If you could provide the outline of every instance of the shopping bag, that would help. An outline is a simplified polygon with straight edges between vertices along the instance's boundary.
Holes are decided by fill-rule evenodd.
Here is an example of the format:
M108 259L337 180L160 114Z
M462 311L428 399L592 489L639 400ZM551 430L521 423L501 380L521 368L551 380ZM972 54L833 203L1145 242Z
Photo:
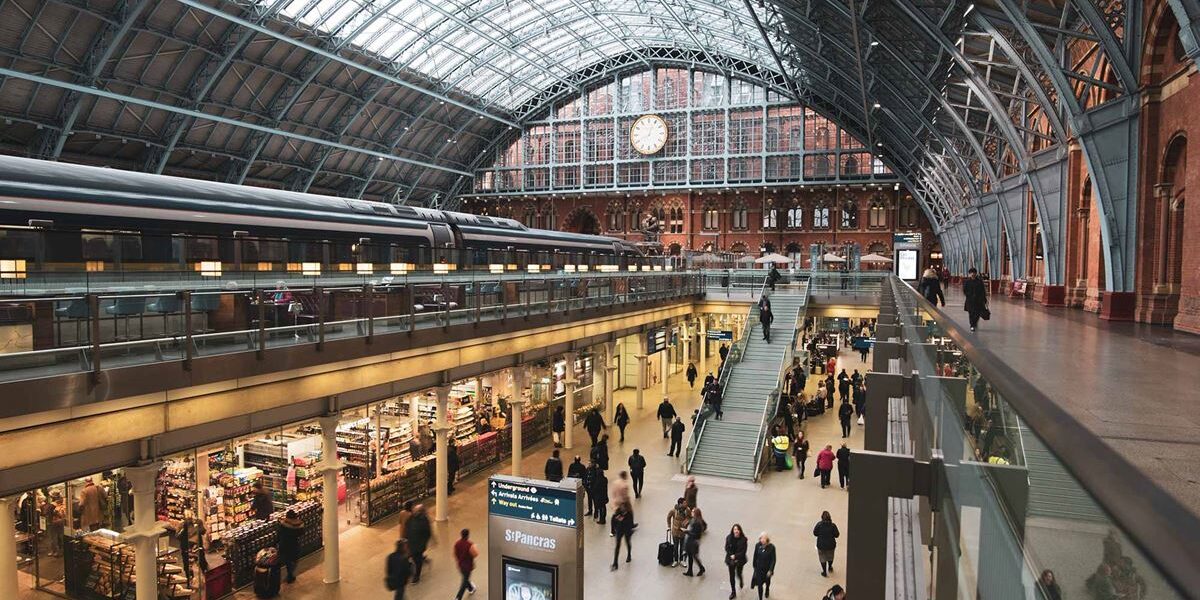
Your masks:
M864 416L860 415L857 420L857 424L862 427L865 423Z
M791 470L794 466L794 461L793 457L789 455L789 456L786 457L786 466L787 470Z

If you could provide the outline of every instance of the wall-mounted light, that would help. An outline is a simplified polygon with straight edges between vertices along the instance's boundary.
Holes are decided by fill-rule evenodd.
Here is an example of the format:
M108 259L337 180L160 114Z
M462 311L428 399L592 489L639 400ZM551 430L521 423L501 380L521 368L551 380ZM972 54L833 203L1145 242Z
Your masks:
M505 270L505 264L490 264L489 269L490 273L495 274L502 274Z
M301 265L301 271L303 276L321 276L321 263L317 262L303 262Z
M204 277L220 277L222 274L222 263L219 261L202 261L195 264L195 269Z
M257 271L273 271L273 263L269 262L257 262Z
M576 271L576 266L571 264L566 264L563 268L564 272L569 273L575 273Z
M372 275L374 270L373 263L356 263L356 270L357 274L362 275Z
M0 260L0 279L25 279L27 275L26 264L26 260L19 259L17 260Z
M534 274L539 273L541 269L540 265L536 264L528 264L527 269L528 273Z
M104 271L105 265L104 261L86 261L85 267L87 272L99 272Z

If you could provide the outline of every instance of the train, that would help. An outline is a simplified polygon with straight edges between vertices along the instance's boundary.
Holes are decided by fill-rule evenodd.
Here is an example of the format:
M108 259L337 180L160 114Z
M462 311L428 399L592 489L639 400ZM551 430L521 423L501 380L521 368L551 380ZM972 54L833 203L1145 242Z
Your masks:
M613 265L622 270L648 259L637 246L621 239L530 228L512 219L119 170L0 155L0 258L11 272L18 263L22 273L111 270L126 271L189 270L204 262L219 261L225 270L288 271L318 262L325 271L352 270L357 265L409 264L418 269L440 263L459 270L486 269L500 263L510 270L524 270L529 264L557 268L567 265Z

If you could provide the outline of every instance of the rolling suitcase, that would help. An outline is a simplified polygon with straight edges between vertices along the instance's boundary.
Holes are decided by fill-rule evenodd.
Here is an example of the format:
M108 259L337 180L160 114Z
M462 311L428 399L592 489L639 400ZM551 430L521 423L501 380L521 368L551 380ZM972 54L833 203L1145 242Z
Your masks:
M281 584L281 570L277 554L274 548L267 548L259 552L256 557L256 565L254 571L254 593L259 598L273 598L279 595Z
M662 566L671 567L675 562L675 547L671 540L670 531L668 528L666 535L666 540L658 545L657 556L658 563Z

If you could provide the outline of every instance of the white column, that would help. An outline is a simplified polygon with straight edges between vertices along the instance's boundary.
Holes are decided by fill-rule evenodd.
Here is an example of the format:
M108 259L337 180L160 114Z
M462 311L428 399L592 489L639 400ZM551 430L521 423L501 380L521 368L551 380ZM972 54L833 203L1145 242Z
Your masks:
M636 407L640 410L644 408L644 391L646 386L647 366L647 339L645 334L638 334L639 346L639 352L636 356L638 363L638 368L636 386Z
M670 367L670 358L672 347L669 343L667 347L660 351L660 367L661 374L660 378L661 386L661 395L665 397L667 396L668 388L668 379Z
M17 556L15 538L15 513L18 503L18 497L1 497L0 502L0 598L16 598L18 593L17 562Z
M413 437L418 439L419 421L419 399L415 396L409 399L409 414L411 421L411 432Z
M482 376L477 376L474 381L476 397L475 400L477 404L482 401L483 397L483 383Z
M707 321L702 313L700 316L699 336L700 352L700 362L701 362L699 375L702 381L707 373L707 356L708 352L707 331Z
M522 476L522 469L521 465L523 456L523 447L522 424L524 399L510 401L512 424L511 432L512 450L512 475L518 477Z
M158 600L157 563L157 543L164 530L163 526L156 521L155 500L155 482L162 466L160 462L156 461L143 465L124 468L124 474L130 483L133 500L133 525L125 529L121 539L133 545L135 552L135 562L134 573L136 580L136 600Z
M435 520L439 522L448 521L448 493L449 479L448 456L448 437L451 427L448 417L448 405L450 386L440 386L435 389L437 401L435 426L434 426L436 446L435 459L435 499L436 503Z
M691 342L692 338L691 331L691 324L690 319L683 322L680 327L682 340L683 340L683 360L680 362L684 369L691 361Z
M565 353L566 364L564 385L565 389L565 430L563 436L563 447L567 449L573 448L573 438L575 403L575 397L578 381L575 377L574 364L577 358L577 353L573 352ZM593 383L593 394L596 386Z
M616 342L606 342L604 345L604 360L601 375L603 379L603 392L604 412L606 416L605 423L611 423L615 414L614 387L614 382L617 369L617 346Z
M324 575L323 580L326 585L340 581L340 560L338 518L338 476L345 464L337 458L336 430L339 420L337 414L319 418L322 438L322 458L316 467L323 477L322 502L322 530Z

